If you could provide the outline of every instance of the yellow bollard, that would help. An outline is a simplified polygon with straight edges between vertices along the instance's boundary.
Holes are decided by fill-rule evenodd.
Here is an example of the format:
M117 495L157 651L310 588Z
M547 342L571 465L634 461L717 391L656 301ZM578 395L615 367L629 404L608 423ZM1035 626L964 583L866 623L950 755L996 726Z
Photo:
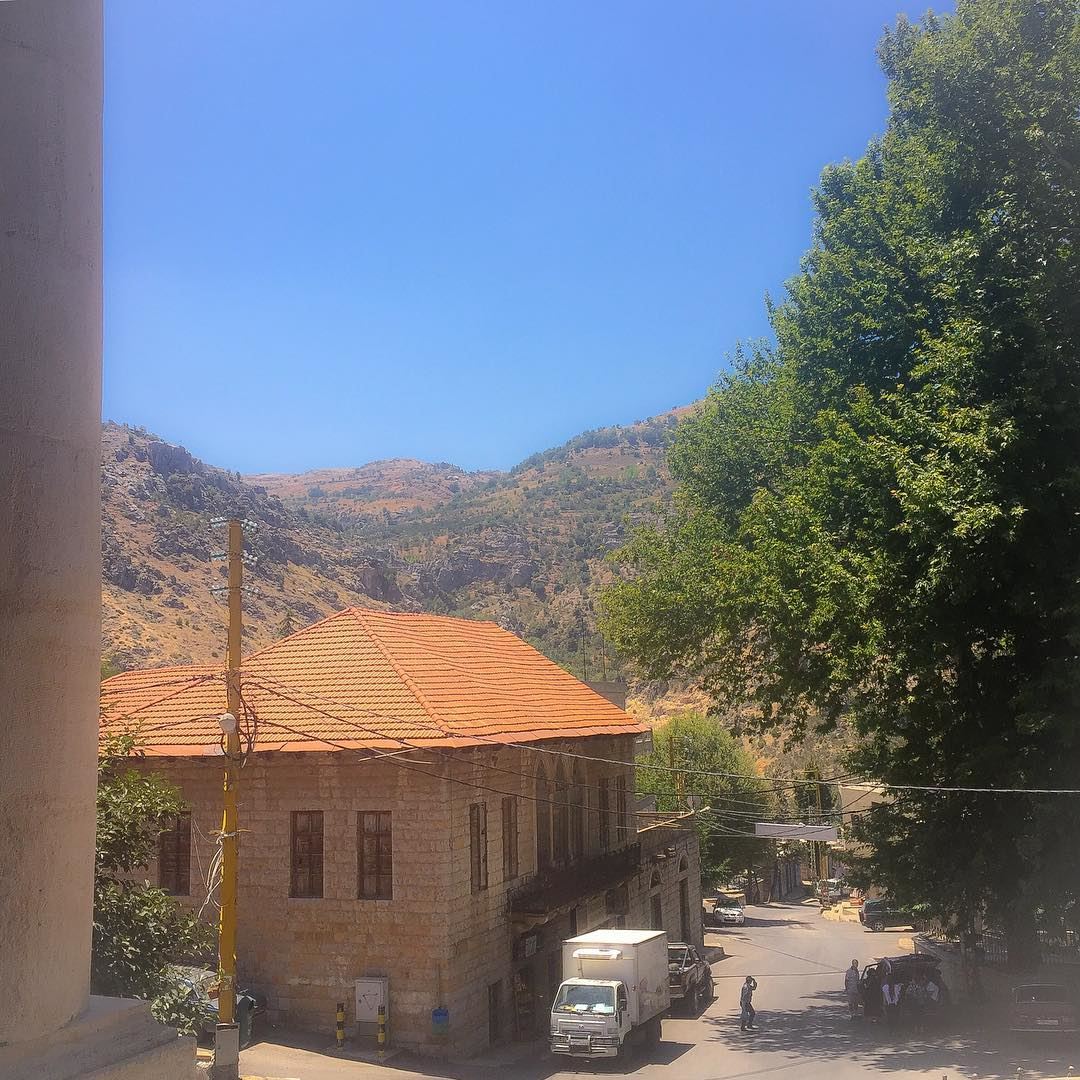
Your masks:
M377 1034L378 1050L380 1057L384 1056L386 1043L386 1012L385 1005L378 1005L378 1030Z
M337 1003L336 1020L336 1040L338 1049L343 1049L345 1042L345 1031L344 1027L345 1017L345 1008L344 1003Z

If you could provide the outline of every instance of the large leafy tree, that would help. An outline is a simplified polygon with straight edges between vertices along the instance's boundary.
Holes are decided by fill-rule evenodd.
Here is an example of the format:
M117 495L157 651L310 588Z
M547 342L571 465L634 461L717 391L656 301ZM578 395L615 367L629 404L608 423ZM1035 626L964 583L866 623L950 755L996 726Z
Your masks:
M716 882L744 874L751 885L760 876L770 876L775 858L775 843L754 836L754 822L770 820L777 814L779 803L773 785L757 777L756 762L718 719L690 712L673 717L653 731L653 750L638 761L637 782L638 791L655 795L658 811L679 811L694 807L702 811L696 818L701 848L702 876Z
M99 755L91 987L94 994L151 999L156 1016L184 1029L192 1023L196 1012L182 1007L168 974L168 964L196 961L212 954L213 936L209 928L167 894L138 876L154 857L164 820L185 808L178 790L162 778L133 768L131 756L136 749L133 738L126 736L106 741Z
M669 521L637 534L622 556L638 572L607 594L608 633L653 675L692 672L721 697L757 700L763 720L797 728L850 724L858 737L852 767L896 785L1032 788L1078 787L1080 669L1080 8L1074 0L959 0L955 16L896 26L879 48L892 106L886 132L858 161L826 169L817 192L815 238L784 302L771 311L776 345L747 349L677 437L670 460L681 490ZM926 902L937 916L964 924L985 916L1005 929L1014 966L1034 958L1036 920L1063 910L1080 886L1080 859L1073 849L1080 800L1068 797L896 790L894 800L863 816L859 828L871 851L860 871L908 903Z

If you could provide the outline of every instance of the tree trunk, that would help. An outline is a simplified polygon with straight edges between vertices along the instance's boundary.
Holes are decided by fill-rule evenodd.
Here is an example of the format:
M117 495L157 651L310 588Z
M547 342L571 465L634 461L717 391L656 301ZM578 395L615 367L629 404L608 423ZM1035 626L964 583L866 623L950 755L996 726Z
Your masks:
M1033 971L1039 967L1041 962L1041 950L1033 914L1028 911L1019 911L1015 910L1005 922L1004 928L1008 959L1008 970L1019 973Z

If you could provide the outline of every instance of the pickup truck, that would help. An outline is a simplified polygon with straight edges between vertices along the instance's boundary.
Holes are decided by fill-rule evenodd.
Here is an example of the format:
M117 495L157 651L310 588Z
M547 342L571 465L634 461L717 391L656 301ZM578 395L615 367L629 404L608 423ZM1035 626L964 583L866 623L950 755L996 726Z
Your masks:
M714 996L714 984L710 966L700 955L694 946L683 943L668 943L668 986L672 1003L681 1002L690 1014L696 1014L701 1003L711 1001Z

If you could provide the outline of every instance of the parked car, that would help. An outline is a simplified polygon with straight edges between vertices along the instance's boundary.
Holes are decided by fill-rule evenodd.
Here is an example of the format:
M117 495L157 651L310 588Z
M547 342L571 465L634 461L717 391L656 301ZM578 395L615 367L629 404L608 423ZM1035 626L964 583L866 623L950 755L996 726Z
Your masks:
M950 992L941 974L940 962L934 957L923 954L907 954L902 956L880 958L876 963L865 965L860 978L860 996L865 1015L870 1018L880 1016L882 1007L881 985L886 975L893 984L898 984L902 987L901 1000L908 987L924 978L938 987L938 1009L946 1009L950 1003Z
M730 899L721 896L715 902L712 914L713 916L712 925L719 926L731 925L738 926L745 926L745 913L741 902L737 899Z
M825 905L839 902L844 897L844 890L841 880L835 879L822 879L817 882L817 896L824 906Z
M911 913L900 909L887 900L883 899L868 899L863 904L859 912L859 920L869 930L879 932L884 930L888 927L900 927L913 925L913 918Z
M668 943L668 974L669 991L672 1003L681 1002L691 1014L696 1014L701 1002L711 1001L714 996L714 984L710 965L703 959L694 946L684 943Z
M199 1018L197 1034L198 1042L213 1041L218 1021L218 971L190 966L173 965L168 968L170 977L182 988L186 988L188 1000L196 1005ZM240 1047L246 1047L251 1043L259 1020L265 1015L266 1003L264 996L250 990L238 988L236 994L235 1020L239 1026Z
M1068 988L1060 984L1032 983L1013 986L1010 1013L1010 1029L1015 1032L1062 1031L1074 1032L1078 1030L1078 1012L1076 1002Z

